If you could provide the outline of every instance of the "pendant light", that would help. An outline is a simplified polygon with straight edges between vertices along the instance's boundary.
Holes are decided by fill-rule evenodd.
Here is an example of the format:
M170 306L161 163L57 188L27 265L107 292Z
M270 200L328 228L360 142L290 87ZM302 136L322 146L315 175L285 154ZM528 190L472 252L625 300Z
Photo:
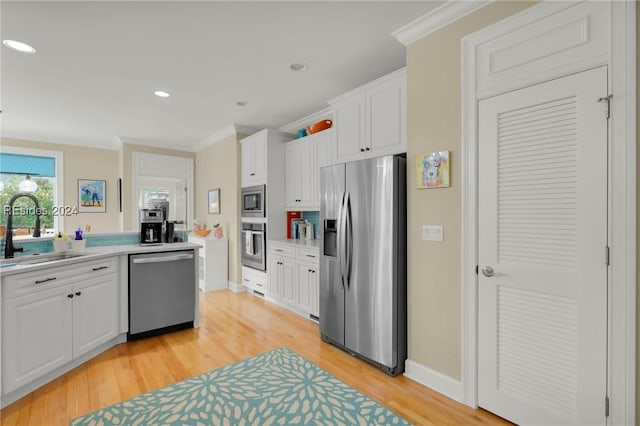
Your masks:
M32 193L36 191L38 187L37 183L31 179L30 175L26 175L25 179L19 183L19 191L22 192L27 192Z

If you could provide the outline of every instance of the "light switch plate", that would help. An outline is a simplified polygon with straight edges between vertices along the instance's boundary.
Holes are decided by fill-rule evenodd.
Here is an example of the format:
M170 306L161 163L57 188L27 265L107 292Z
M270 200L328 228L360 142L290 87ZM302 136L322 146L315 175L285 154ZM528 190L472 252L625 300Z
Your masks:
M435 225L422 225L422 239L426 241L434 241L443 242L443 226Z

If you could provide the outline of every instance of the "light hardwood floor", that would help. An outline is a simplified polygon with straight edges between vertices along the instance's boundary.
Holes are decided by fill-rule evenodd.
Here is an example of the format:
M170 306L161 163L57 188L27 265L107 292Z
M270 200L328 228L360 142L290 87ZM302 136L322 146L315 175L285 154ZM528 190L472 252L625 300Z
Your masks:
M287 346L335 376L417 425L505 425L509 423L483 410L473 410L447 398L403 376L392 378L366 363L320 340L317 324L253 295L245 293L237 294L225 290L201 295L201 327L118 345L5 408L0 413L1 424L5 426L50 425L67 425L70 419L97 409L280 346Z

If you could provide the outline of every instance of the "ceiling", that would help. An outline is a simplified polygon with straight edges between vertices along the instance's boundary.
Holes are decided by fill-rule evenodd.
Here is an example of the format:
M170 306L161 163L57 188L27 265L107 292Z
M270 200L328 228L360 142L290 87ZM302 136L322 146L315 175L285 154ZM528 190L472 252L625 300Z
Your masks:
M1 45L1 100L2 137L89 146L116 147L125 142L193 151L215 141L216 135L233 125L257 130L265 127L278 128L327 107L326 100L406 65L405 47L390 34L445 2L441 1L298 2L142 1L1 1L1 38L18 40L36 47L37 54L19 53ZM289 69L291 63L306 63L307 71L294 72ZM172 96L163 99L152 94L157 90L167 91Z

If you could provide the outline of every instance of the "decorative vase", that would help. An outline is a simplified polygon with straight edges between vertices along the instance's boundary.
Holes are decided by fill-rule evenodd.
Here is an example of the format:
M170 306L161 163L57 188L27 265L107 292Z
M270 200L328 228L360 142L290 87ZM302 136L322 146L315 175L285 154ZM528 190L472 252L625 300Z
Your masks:
M213 231L213 237L217 239L223 238L223 231L221 227L215 227Z

